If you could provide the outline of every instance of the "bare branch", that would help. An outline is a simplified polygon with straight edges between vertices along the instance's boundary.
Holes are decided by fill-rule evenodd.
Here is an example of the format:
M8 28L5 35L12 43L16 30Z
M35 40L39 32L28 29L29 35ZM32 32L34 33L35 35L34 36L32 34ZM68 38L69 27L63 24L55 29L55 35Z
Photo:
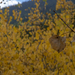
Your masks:
M65 23L63 19L59 17L59 16L55 11L54 9L53 12L57 14L57 15L67 26L71 31L75 33L75 31L68 26L69 25Z

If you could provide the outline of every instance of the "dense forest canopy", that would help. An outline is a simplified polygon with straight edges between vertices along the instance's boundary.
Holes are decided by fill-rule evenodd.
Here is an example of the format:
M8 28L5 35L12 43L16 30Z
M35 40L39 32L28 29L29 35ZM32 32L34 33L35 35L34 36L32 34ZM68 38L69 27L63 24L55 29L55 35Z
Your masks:
M33 1L24 2L20 5L13 6L0 10L0 49L0 75L75 75L75 7L74 2L73 2L70 0L31 0ZM17 23L17 26L13 26L16 25ZM10 24L13 23L15 24ZM25 20L24 18L25 16ZM52 10L49 10L50 9ZM13 16L10 16L11 15Z

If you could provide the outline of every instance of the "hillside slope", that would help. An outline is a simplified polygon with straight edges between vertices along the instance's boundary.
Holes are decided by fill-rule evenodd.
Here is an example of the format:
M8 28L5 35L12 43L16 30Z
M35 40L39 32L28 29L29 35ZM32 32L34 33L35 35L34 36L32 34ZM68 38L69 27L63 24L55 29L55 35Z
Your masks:
M24 18L26 17L24 16L28 17L28 13L30 12L30 10L26 11L24 10L29 8L27 7L33 8L31 7L35 8L36 6L33 4L36 2L32 1L27 1L29 2L24 2L22 3L22 7L18 8L20 7L17 7L17 5L13 6L10 6L9 9L9 16L13 16L12 13L13 15L12 10L18 9L16 10L21 10L22 12L21 17L23 18L23 22L29 20ZM48 5L47 6L46 10L44 10L44 3L46 3L42 1L44 0L40 0L40 7L43 9L39 12L41 12L45 13L49 11L49 9L54 10L55 10L57 0L47 0ZM17 21L13 19L12 20L11 24L17 24ZM54 15L54 13L55 12L51 11L51 14ZM72 0L73 3L75 3L75 0ZM60 13L60 10L56 11L59 13ZM4 11L5 8L1 9Z

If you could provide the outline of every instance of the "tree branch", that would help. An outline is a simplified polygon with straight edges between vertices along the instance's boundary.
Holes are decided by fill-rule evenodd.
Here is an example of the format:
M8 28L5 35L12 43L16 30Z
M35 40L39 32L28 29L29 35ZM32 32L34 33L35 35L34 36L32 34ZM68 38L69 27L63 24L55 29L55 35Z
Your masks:
M71 31L75 33L75 31L68 26L69 25L65 23L63 19L59 17L59 16L55 11L54 9L53 12L57 14L57 15L67 26Z

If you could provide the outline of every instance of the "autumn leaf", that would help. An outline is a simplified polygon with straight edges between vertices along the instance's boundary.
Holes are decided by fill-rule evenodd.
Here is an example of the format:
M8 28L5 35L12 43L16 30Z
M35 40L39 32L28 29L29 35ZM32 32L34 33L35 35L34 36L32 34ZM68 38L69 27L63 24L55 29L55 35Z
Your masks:
M57 51L58 53L62 51L66 46L65 41L66 43L66 37L62 37L57 35L55 35L51 37L50 36L49 41L53 49Z

